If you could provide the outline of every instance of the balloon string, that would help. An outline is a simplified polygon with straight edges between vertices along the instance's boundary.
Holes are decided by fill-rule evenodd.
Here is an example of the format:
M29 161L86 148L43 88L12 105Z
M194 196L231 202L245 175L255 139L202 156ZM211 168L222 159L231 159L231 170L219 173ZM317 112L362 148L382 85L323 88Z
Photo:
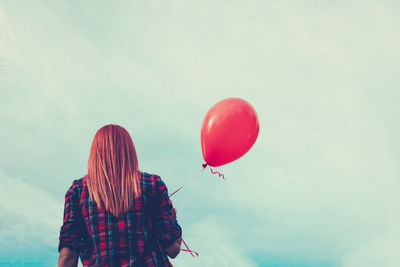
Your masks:
M180 249L181 251L185 251L190 253L192 256L193 257L199 256L198 255L198 253L194 251L190 250L185 241L182 238L182 241L187 249ZM175 191L168 196L171 197L176 193L184 187L182 186ZM196 255L196 256L193 254L194 252Z
M173 195L183 188L186 184L186 183L183 185L175 191L169 195L169 197L173 196ZM204 163L203 165L203 169L200 171L203 171L205 167L204 168Z
M191 257L194 257L199 256L198 255L198 253L189 249L189 248L183 239L182 240L182 241L184 244L187 250L182 249L180 250L187 251L193 256ZM193 252L197 255L195 256L194 256L192 252Z
M210 170L212 174L218 174L220 178L221 176L223 180L227 180L227 178L225 178L224 174L219 173L221 172L216 171L214 172L210 166Z
M184 240L182 239L183 242L187 249L188 250L182 249L179 250L190 252L189 253L193 256L191 257L195 257L192 253L192 252L188 247ZM168 196L170 197L172 196L182 188L184 186L181 186L181 187L171 194ZM198 256L198 253L193 251L197 256Z
M188 251L190 250L184 249L179 249L182 251L190 252L190 251L196 254L196 256L199 256L198 253L192 250ZM192 256L193 256L193 255L192 254Z
M181 186L181 187L169 195L169 197L173 196L174 194L178 192L182 187L183 189L183 186Z
M182 238L182 241L184 244L186 248L187 249L181 249L181 251L185 251L188 252L194 257L198 256L198 253L194 251L190 250L185 241ZM226 180L225 176L224 175L217 171L213 171L211 167L210 166L210 170L212 174L217 174L225 180ZM173 197L172 196L183 188L183 186L182 186L169 195L169 197ZM201 165L203 167L202 171L209 165L205 163ZM196 255L196 256L193 254L194 252Z
M227 180L227 178L225 178L224 174L219 173L221 172L216 171L214 172L210 166L210 170L212 174L218 174L220 178L221 176L223 180ZM205 164L202 164L203 168L203 171L208 165L207 163L203 163Z

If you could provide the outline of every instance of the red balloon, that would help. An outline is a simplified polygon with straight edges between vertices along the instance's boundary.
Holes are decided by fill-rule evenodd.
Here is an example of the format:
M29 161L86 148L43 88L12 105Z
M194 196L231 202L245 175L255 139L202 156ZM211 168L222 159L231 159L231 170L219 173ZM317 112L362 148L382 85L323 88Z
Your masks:
M254 108L245 100L238 98L227 98L215 104L207 113L203 121L201 131L201 143L203 158L207 164L214 167L223 165L233 161L244 155L252 146L256 141L259 131L259 122L257 114Z

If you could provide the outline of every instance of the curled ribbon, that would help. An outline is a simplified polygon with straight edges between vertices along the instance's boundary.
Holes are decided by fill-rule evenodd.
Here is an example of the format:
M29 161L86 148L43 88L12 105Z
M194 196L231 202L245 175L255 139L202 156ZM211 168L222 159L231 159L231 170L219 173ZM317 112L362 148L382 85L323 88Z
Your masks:
M221 174L221 173L217 171L213 171L211 167L210 166L210 170L212 174L218 174L221 179L221 176L223 180L227 180L227 178L225 178L224 174ZM209 165L207 163L203 163L205 164L202 164L203 170Z
M198 253L192 250L182 249L179 250L187 252L192 252L196 254L197 258L199 256ZM195 257L193 254L191 255L194 257Z
M193 257L199 256L197 252L190 250L189 248L183 239L182 240L182 241L187 249L181 249L182 251L186 251L190 253L192 256ZM196 256L193 254L194 252L196 255Z

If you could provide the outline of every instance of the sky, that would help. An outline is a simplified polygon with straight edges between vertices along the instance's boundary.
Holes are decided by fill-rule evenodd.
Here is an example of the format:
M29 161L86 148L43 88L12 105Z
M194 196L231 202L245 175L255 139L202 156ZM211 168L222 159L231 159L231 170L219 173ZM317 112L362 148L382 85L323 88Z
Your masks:
M183 189L172 197L185 242L200 255L196 259L183 251L172 262L175 266L316 267L400 266L400 207L399 145L400 127L399 115L400 81L400 4L396 1L140 1L20 1L0 0L0 247L0 266L56 266L58 258L58 240L63 214L65 194L73 181L85 175L91 142L97 130L107 124L119 124L129 131L135 144L141 170L160 175L171 192L184 184ZM251 103L257 112L260 122L259 136L251 150L240 159L215 169L227 176L226 182L208 171L201 171L202 157L200 142L200 131L203 118L212 105L227 97L240 97Z

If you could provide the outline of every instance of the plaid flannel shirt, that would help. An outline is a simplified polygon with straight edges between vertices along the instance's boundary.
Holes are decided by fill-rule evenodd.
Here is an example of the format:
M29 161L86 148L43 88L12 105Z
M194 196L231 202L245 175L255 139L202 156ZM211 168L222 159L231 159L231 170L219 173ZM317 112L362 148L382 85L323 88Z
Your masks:
M132 209L121 218L117 218L104 210L104 207L98 208L95 202L89 199L89 194L85 178L83 177L74 181L65 196L65 203L63 221L60 231L58 251L60 252L63 247L68 247L77 251L83 266L164 266L172 266L164 250L172 245L175 240L181 237L182 230L172 213L172 206L166 186L159 176L141 172L141 180L142 196L136 199Z

